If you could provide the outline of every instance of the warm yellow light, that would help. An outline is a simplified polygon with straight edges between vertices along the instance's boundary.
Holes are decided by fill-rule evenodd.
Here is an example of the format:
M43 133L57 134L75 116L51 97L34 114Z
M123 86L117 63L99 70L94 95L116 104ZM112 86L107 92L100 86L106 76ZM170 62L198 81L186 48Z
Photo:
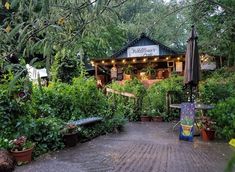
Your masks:
M133 59L134 64L136 61L136 59Z
M103 59L102 63L104 64L105 62Z
M146 62L147 60L147 58L144 58L143 61Z
M125 59L121 61L124 63L127 61Z
M168 58L170 57L166 57L166 60L170 59Z
M154 61L157 61L157 58L154 58Z
M94 61L92 61L90 62L93 67L94 65Z
M113 60L110 62L115 63L115 61Z
M180 60L180 57L178 57L177 60Z

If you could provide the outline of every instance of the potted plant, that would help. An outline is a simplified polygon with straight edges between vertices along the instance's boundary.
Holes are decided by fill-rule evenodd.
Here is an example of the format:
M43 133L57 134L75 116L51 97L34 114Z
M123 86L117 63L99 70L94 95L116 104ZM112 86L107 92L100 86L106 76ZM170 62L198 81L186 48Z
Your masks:
M63 139L65 146L70 147L75 146L77 144L78 140L78 127L74 124L67 124L62 131Z
M127 66L123 68L124 74L124 80L131 80L131 78L133 67L130 65Z
M201 118L202 126L201 133L203 141L209 141L214 139L215 135L215 124L217 124L213 121L212 121L210 117L205 117L205 116Z
M146 109L145 111L144 109L142 113L144 114L140 116L141 122L147 122L151 121L151 116L147 113Z
M31 162L32 158L32 154L34 146L34 143L28 140L26 136L21 136L16 139L10 141L9 144L10 152L15 159L18 165L25 164Z
M152 79L153 77L152 76L154 75L155 71L153 67L149 65L145 68L143 69L145 70L143 70L147 76L148 79Z
M155 122L163 122L163 113L159 113L161 112L155 110L154 108L151 112L152 112L152 120Z

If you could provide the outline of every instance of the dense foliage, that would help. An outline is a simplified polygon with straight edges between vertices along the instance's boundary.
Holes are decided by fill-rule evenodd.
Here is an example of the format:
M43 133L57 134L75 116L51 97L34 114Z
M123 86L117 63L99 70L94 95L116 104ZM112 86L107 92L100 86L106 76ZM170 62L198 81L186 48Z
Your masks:
M169 78L159 82L150 87L147 91L147 93L145 97L144 96L143 107L143 113L152 116L160 115L161 116L167 121L171 120L173 117L171 113L170 115L167 109L167 103L166 96L167 98L167 93L172 92L174 92L173 96L175 96L174 99L174 103L181 102L183 101L183 94L184 96L183 89L183 78L178 76L173 76ZM176 92L177 94L177 95L175 94Z
M37 144L35 154L38 155L49 151L53 151L61 148L64 146L62 140L61 131L67 121L81 119L87 117L103 117L104 122L92 128L83 128L80 133L83 139L88 139L104 133L113 131L115 128L119 128L125 121L124 116L127 110L123 100L122 101L116 97L110 96L105 96L101 91L97 89L95 80L92 78L86 78L82 76L73 80L72 84L68 84L57 82L51 83L49 87L38 88L38 86L34 86L30 98L22 99L19 96L18 91L10 93L7 88L9 83L2 84L0 88L1 89L0 104L1 104L0 115L1 124L0 129L1 130L0 137L2 138L1 142L1 147L6 146L6 145L2 140L7 139L12 139L18 137L16 136L24 135ZM14 94L11 96L8 94Z
M125 117L126 117L131 121L135 121L139 120L141 114L143 99L144 95L145 97L146 90L143 85L138 79L134 78L133 80L124 81L126 82L122 85L119 85L121 84L115 82L108 86L109 87L117 91L131 93L135 95L135 98L129 98L124 96L116 95L112 95L119 98L121 102L122 102L126 105L124 107L126 108L127 112L125 113Z
M229 140L229 139L234 137L235 135L235 106L234 102L235 98L235 78L234 69L232 68L223 68L216 71L204 81L202 81L199 88L200 94L200 96L199 101L208 104L212 104L216 107L211 111L209 111L209 115L214 119L217 124L216 125L216 132L218 137L221 138L225 138Z

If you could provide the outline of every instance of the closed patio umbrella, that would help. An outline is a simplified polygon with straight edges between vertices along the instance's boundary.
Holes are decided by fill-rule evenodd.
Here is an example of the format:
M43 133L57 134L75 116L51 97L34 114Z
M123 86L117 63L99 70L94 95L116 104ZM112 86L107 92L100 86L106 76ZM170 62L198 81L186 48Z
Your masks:
M197 41L197 35L194 26L192 26L192 30L190 33L189 40L188 38L187 44L187 48L185 57L185 61L184 80L184 84L188 87L190 88L190 100L192 103L192 89L198 85L200 78L200 62L198 50Z

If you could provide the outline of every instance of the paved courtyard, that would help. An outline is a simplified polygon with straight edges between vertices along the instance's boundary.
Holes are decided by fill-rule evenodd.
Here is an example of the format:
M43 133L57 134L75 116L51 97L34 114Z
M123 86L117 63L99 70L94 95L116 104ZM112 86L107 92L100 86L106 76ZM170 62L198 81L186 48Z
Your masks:
M101 136L89 142L79 144L75 147L63 150L42 156L35 161L27 165L15 168L17 172L107 172L111 171L116 172L222 172L235 149L230 146L226 143L218 141L210 142L202 142L200 137L195 137L194 142L179 141L177 131L172 131L173 123L156 123L152 122L144 123L138 122L140 123L129 123L124 127L124 131L120 133Z

